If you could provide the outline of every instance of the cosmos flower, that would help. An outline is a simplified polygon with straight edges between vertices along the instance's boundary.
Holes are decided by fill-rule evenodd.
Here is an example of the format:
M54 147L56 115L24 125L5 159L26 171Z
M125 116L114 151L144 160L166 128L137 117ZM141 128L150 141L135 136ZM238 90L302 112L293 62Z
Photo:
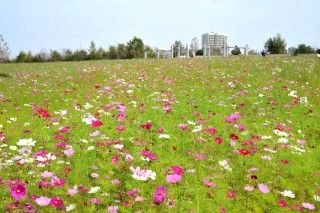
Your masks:
M55 208L58 209L64 209L64 205L62 199L61 199L58 197L53 197L52 199L51 197L50 205Z
M131 170L133 174L132 175L133 178L137 180L147 181L148 179L155 180L156 176L156 173L151 170L148 170L140 169L140 167L135 167L137 168L131 167L130 166L130 170Z
M262 183L261 183L259 184L258 185L258 190L259 188L260 192L265 193L269 193L270 191L267 185L266 185Z
M232 114L225 118L225 119L228 123L232 123L240 119L241 115L240 113L234 113Z
M18 184L14 186L10 189L10 193L12 197L16 200L20 200L27 194L27 190L25 186L25 184Z
M97 193L100 189L100 187L98 186L94 187L91 187L88 193L91 194Z
M304 202L303 204L302 202L302 206L307 209L310 210L314 210L315 208L315 206L313 204Z
M46 197L40 196L42 197L40 197L35 200L38 205L41 206L46 206L50 204L51 199Z
M278 192L281 194L286 197L295 198L295 194L291 191L287 190L282 191L284 192Z
M18 146L30 146L28 147L32 146L35 146L36 141L35 141L31 138L27 139L20 139L17 143Z
M153 196L153 200L156 205L160 205L165 199L167 195L167 188L164 186L160 186L158 187L157 187L155 191Z
M170 174L166 176L166 180L169 184L173 184L178 183L182 181L182 176L177 174Z

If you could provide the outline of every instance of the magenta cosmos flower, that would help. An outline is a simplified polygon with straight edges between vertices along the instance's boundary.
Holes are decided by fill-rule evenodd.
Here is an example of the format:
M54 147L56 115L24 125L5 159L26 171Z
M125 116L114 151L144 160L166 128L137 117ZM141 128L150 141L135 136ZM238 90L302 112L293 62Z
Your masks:
M153 200L155 204L160 205L165 199L167 195L167 188L164 186L161 186L157 187L154 193Z
M25 184L19 184L14 186L10 189L10 193L12 197L16 200L20 200L27 194L27 190L25 186Z
M63 209L64 207L64 205L62 199L59 198L59 197L55 197L51 199L50 204L51 206L56 208L59 209Z

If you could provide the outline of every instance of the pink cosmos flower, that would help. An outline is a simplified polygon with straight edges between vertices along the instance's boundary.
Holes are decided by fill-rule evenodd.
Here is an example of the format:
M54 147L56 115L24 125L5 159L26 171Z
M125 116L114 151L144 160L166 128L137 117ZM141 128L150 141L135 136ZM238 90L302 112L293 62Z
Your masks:
M172 166L170 167L172 171L176 174L181 175L183 175L184 171L184 169L182 167L178 166Z
M91 124L93 127L98 127L103 125L103 122L99 120L93 120L92 119Z
M212 127L210 127L206 129L207 132L211 134L216 134L217 131L216 128Z
M260 192L265 193L269 193L270 191L267 185L266 185L262 183L260 183L259 185L258 183L258 187L260 191Z
M111 162L113 163L111 164L115 164L114 165L118 163L120 159L119 158L119 157L115 155L114 157L113 155Z
M91 203L95 204L96 205L100 204L101 202L99 198L95 197L91 199Z
M108 206L107 209L109 213L118 213L118 207L116 206Z
M187 131L188 129L188 124L178 124L180 125L176 126L182 130Z
M79 193L77 192L79 192L77 188L70 188L72 189L68 189L67 194L71 196L73 196L77 194Z
M165 199L167 195L167 188L164 186L160 186L158 187L157 187L155 191L153 196L153 200L156 205L160 205Z
M177 174L170 174L166 176L166 180L169 184L173 184L178 183L182 181L182 176Z
M34 208L32 204L29 203L25 203L23 207L23 209L24 213L36 213L37 212L35 208Z
M310 210L314 210L315 208L315 206L313 204L309 203L302 203L302 206L307 209Z
M243 131L246 129L246 126L242 124L235 124L235 126L238 130Z
M287 207L288 206L286 202L283 200L279 200L278 203L279 206L283 207Z
M64 205L62 199L59 198L59 197L55 197L51 199L50 204L51 206L56 208L59 209L63 209L64 207Z
M126 127L121 125L120 125L116 127L116 130L120 132L127 130L126 129Z
M58 187L63 187L65 184L65 180L59 178L54 176L51 181L51 186Z
M16 200L20 200L27 194L27 190L25 186L25 184L19 184L14 186L10 189L10 193L12 197Z
M148 150L142 150L141 153L141 155L151 160L152 161L154 161L158 159L156 155L152 152Z
M241 115L240 113L234 113L225 118L226 121L230 123L236 122L235 121L240 119Z
M68 149L63 152L67 157L71 157L75 152L72 148L70 149Z
M53 172L52 172L45 171L41 173L41 177L44 178L52 178L54 176Z
M46 197L41 197L43 196L40 197L35 200L38 205L42 206L46 206L50 204L51 199Z
M216 137L214 140L216 144L220 145L223 141L223 139L219 137Z
M204 179L203 182L204 185L210 187L216 187L216 184L212 182L207 179Z

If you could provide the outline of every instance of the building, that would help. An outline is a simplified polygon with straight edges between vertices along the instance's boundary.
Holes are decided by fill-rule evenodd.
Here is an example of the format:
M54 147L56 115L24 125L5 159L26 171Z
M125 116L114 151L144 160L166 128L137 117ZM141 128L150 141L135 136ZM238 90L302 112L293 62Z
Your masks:
M219 33L211 32L210 33L206 33L202 35L202 45L204 52L204 56L209 56L213 54L218 54L225 55L227 52L227 36L223 34Z

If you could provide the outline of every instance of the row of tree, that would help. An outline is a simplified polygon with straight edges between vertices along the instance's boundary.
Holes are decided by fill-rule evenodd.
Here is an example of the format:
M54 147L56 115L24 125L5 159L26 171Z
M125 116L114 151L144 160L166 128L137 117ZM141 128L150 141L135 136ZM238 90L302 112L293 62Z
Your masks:
M110 46L107 51L101 47L97 48L95 43L93 41L91 42L88 50L80 49L73 51L69 49L65 49L61 51L55 50L50 50L50 52L43 50L38 53L34 54L30 51L26 52L24 51L20 51L16 58L11 61L19 63L42 62L70 61L94 60L111 59L124 59L143 58L146 52L148 58L155 58L156 54L150 46L144 45L143 40L137 37L135 37L125 44L119 44L115 46Z

